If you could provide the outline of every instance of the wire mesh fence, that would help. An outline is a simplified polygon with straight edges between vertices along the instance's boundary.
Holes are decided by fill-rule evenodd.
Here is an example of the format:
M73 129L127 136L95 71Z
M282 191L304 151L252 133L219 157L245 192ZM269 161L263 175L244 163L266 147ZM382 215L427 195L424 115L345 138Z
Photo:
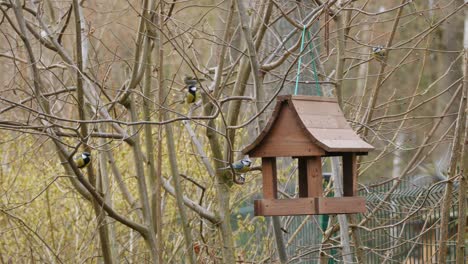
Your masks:
M366 198L367 211L371 212L380 204L379 209L361 225L365 228L355 228L359 244L361 260L356 259L356 248L353 242L351 247L355 262L376 263L402 263L409 264L440 263L437 257L440 233L441 205L445 191L446 183L442 182L425 187L416 186L408 182L401 182L390 195L389 191L396 182L390 181L385 183L371 186L366 186L360 190L359 195ZM343 263L337 219L335 215L322 215L318 216L290 216L280 217L284 231L283 235L288 255L289 263L302 264L325 263ZM449 240L447 244L447 256L446 263L455 263L456 255L455 244L458 219L458 202L457 198L458 186L456 182L453 189L452 206L449 211L450 216L449 229ZM270 219L266 217L269 228L256 228L256 235L258 239L271 238L269 248L257 248L257 251L276 251ZM352 226L365 219L362 213L349 219ZM251 204L242 208L242 214L253 214ZM324 240L324 232L329 226L334 227L332 233L326 235L329 239ZM274 258L261 263L276 263ZM293 188L286 188L293 195ZM468 254L465 251L465 259Z
M408 264L439 263L437 257L441 212L441 203L445 189L445 183L436 184L429 187L421 187L413 186L409 183L402 183L385 199L395 182L390 181L380 185L364 187L360 192L360 196L366 197L368 213L380 204L380 208L367 221L364 225L367 229L357 228L357 235L360 245L362 260L368 263L404 263ZM321 251L326 263L341 263L342 259L339 237L339 231L332 234L329 240L322 244L323 232L326 228L328 223L328 216L318 216L310 217L304 216L302 217L285 217L284 222L289 223L288 230L299 230L292 234L285 234L285 240L289 242L288 247L288 253L292 263L318 263ZM449 211L450 217L448 249L446 263L455 263L455 244L458 216L457 185L454 185L453 204ZM365 215L357 215L356 221L362 221ZM336 220L332 217L331 224L336 226ZM352 245L354 255L356 255L356 248Z

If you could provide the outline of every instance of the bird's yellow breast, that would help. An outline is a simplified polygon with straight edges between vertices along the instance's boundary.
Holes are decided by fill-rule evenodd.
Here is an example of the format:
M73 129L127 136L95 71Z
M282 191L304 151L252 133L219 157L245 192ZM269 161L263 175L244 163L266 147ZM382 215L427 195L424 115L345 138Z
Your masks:
M78 168L81 168L85 166L86 165L84 159L80 157L81 158L76 159L75 162Z
M195 94L189 93L187 93L186 96L185 100L187 104L188 103L194 103L196 100L196 92Z

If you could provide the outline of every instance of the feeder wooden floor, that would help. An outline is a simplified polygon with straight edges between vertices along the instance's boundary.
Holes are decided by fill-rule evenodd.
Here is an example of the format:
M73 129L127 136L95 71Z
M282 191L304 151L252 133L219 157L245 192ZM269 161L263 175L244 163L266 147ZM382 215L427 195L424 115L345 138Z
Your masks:
M309 215L332 214L341 214L362 213L366 212L365 202L365 198L361 197L314 197L312 198L279 199L267 199L255 200L254 204L255 210L255 215L272 216L299 215Z

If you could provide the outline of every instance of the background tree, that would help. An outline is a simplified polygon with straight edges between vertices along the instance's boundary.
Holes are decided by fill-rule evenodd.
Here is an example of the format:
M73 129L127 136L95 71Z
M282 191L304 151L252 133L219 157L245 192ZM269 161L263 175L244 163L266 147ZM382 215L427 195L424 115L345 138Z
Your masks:
M210 263L247 263L311 261L326 263L329 258L364 263L374 254L383 262L421 260L443 262L451 256L451 245L456 242L458 263L465 263L462 256L466 226L466 189L466 147L466 72L463 68L467 46L462 44L465 3L460 0L383 2L379 1L276 1L206 0L172 1L34 1L0 0L0 126L1 130L0 205L0 259L2 263L34 261L53 263L97 262ZM245 183L230 170L221 169L242 158L241 149L260 133L270 115L277 95L293 93L298 76L298 94L337 97L346 116L356 131L377 148L372 154L360 160L360 182L370 203L368 214L351 217L289 217L273 218L253 217L251 203L260 193L261 183L257 169L247 173ZM279 196L297 196L296 175L297 163L284 158L279 164ZM186 93L185 76L194 79L202 97L195 104L180 104ZM440 234L441 242L430 256L416 256L418 246L431 247L424 240L433 233ZM72 158L83 151L92 152L92 163L85 169L78 169ZM338 171L340 160L323 159L327 172ZM317 236L301 248L298 238L317 229ZM390 239L384 243L371 243L367 238L384 232ZM436 204L430 204L431 197L440 186L447 192ZM324 193L339 192L332 180L327 182ZM443 200L446 217L432 216ZM458 203L460 207L456 214L449 209ZM412 200L404 205L399 197L403 196ZM410 229L413 233L408 239L403 232ZM383 54L374 54L375 48L383 49Z

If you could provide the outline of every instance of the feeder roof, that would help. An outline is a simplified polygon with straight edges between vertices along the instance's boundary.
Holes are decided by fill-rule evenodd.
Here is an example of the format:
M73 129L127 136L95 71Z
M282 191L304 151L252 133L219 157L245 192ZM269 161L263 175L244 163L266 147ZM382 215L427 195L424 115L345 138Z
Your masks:
M256 139L241 152L248 154L253 157L309 156L320 156L335 155L345 152L354 152L362 155L373 149L371 145L362 140L349 125L344 116L336 99L312 96L298 96L286 95L288 96L277 96L277 104L269 121L264 129Z

